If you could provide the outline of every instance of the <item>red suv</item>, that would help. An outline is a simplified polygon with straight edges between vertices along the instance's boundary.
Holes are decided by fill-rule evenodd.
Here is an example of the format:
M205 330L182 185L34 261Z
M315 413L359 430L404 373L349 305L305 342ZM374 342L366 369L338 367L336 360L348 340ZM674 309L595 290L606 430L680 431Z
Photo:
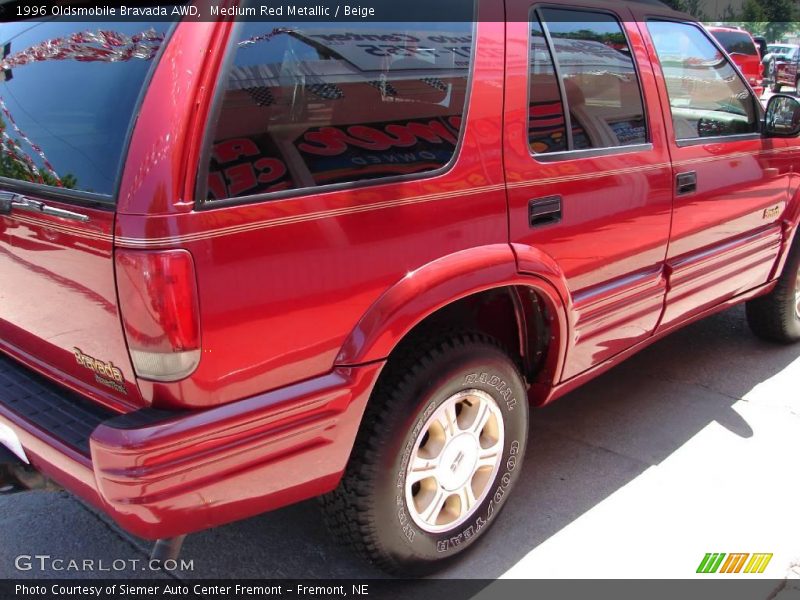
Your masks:
M30 483L34 469L91 503L133 534L160 541L155 552L176 553L183 535L320 495L335 534L389 571L420 572L469 547L496 521L519 475L528 440L529 407L546 405L683 325L744 301L754 332L779 343L800 340L800 243L796 235L800 213L800 104L791 96L775 95L764 110L734 64L703 27L653 3L481 0L473 20L452 23L294 22L73 23L56 20L2 25L0 231L0 439L20 458L7 471Z
M764 69L760 52L754 39L747 31L733 28L712 26L707 28L734 61L759 97L763 94L764 89L763 84Z

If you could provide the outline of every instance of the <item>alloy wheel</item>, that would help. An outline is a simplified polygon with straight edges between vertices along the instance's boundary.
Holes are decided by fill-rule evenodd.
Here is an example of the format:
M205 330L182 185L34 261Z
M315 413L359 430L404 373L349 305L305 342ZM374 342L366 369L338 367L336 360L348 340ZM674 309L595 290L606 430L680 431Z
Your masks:
M800 319L800 266L798 266L798 271L795 276L795 284L794 288L795 292L794 298L795 306L795 314L796 318Z
M503 417L499 407L490 394L479 389L469 389L450 396L426 421L415 441L413 452L406 470L405 493L407 508L414 522L425 531L435 533L449 530L458 526L470 517L485 498L500 466L504 445Z

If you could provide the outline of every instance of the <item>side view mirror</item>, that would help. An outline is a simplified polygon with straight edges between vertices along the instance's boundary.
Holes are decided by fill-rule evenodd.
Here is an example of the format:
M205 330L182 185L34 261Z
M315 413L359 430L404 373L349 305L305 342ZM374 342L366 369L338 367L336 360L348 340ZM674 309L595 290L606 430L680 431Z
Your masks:
M766 108L764 133L770 137L794 137L800 135L800 101L795 97L783 94L776 94L771 97L768 102Z

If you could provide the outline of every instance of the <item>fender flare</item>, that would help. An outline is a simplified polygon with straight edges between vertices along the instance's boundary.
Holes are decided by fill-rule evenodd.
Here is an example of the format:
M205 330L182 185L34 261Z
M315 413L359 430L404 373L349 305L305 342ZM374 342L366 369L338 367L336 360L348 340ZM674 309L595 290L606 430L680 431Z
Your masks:
M520 286L531 288L541 296L548 305L553 331L551 342L555 343L552 371L554 378L560 377L568 336L568 323L564 293L567 283L561 278L552 279L557 272L555 263L549 264L546 255L535 249L528 249L526 265L534 265L533 256L542 255L539 260L540 273L518 273L515 249L510 244L501 243L467 249L442 257L411 272L384 292L368 309L351 332L342 346L336 361L337 366L357 365L386 359L399 342L415 327L434 312L456 301L477 293L501 287Z

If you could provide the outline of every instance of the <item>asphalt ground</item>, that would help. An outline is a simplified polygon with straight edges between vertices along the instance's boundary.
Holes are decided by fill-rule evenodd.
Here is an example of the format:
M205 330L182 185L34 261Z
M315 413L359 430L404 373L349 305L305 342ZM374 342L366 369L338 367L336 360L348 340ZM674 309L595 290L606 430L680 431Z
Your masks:
M659 342L552 405L532 412L532 428L522 477L499 519L479 544L438 576L452 578L691 578L707 552L773 553L762 578L800 577L800 469L800 346L776 346L756 339L748 330L741 306L691 325ZM314 500L188 537L181 558L192 561L192 569L159 575L181 578L367 578L383 576L328 536ZM42 569L33 561L29 570L19 570L18 555L47 555L54 559L146 560L150 545L121 531L110 520L64 492L26 492L0 497L0 578L85 577L150 577L154 574L137 569L103 572Z

